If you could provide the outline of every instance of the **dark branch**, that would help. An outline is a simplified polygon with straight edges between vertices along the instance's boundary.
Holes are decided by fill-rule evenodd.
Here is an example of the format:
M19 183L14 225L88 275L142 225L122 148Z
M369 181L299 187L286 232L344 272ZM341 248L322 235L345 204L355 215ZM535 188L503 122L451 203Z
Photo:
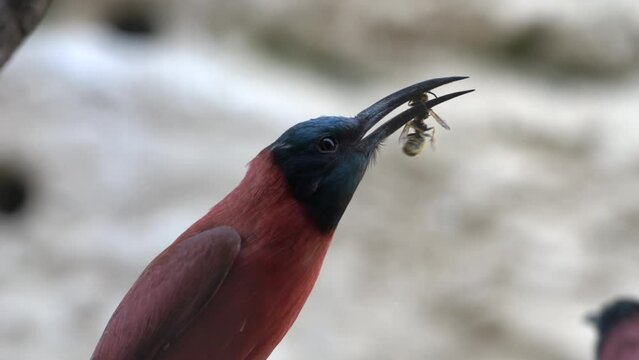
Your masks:
M0 0L0 69L7 61L13 52L20 44L36 27L42 18L51 0Z

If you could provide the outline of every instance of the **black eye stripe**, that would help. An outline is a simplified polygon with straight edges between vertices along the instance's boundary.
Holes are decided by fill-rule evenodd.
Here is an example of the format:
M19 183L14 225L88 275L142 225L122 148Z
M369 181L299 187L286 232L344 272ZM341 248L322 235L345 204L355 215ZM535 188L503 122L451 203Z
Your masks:
M338 144L336 139L330 136L326 136L321 139L320 140L318 144L318 149L322 152L332 152L336 151Z

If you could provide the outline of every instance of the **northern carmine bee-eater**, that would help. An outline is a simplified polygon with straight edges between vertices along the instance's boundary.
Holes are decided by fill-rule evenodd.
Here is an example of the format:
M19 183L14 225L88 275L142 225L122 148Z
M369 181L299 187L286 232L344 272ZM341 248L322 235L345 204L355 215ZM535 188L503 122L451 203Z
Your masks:
M437 87L466 77L448 77L428 80L408 87L389 95L353 117L327 116L305 121L290 128L251 161L244 179L235 189L181 235L149 264L125 296L110 319L92 356L96 360L231 360L266 359L294 322L313 287L337 225L381 142L412 119L423 117L434 106L473 90L452 93L415 104L372 131L374 125L396 108Z
M639 302L633 299L623 298L608 304L602 309L600 314L590 318L598 330L598 341L596 347L596 360L639 360Z

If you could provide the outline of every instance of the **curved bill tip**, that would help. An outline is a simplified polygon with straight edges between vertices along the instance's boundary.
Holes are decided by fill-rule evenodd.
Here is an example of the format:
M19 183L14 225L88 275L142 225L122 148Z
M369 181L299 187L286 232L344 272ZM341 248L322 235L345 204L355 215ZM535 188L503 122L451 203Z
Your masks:
M435 106L444 102L465 94L475 91L475 89L471 89L447 94L418 104L421 106L413 106L397 115L383 124L370 134L363 139L364 146L369 148L375 146L380 143L386 138L403 126L408 122L418 116L422 115Z
M362 129L362 137L380 120L398 107L405 103L418 97L422 94L430 91L440 86L450 83L468 78L468 76L452 76L448 77L436 78L424 81L407 87L393 93L383 98L359 113L355 117L361 125ZM452 98L443 96L431 100L443 99L435 103L435 105ZM461 95L461 93L452 97L455 97Z
M476 89L471 89L467 90L451 93L437 97L438 98L431 99L424 103L424 107L428 109L429 109L435 106L444 102L465 94L476 91L474 90Z

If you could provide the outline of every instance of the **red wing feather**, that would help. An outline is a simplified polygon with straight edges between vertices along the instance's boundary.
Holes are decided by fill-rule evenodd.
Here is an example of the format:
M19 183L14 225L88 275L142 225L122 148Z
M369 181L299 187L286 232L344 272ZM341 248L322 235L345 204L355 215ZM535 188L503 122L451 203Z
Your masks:
M233 228L226 226L221 226L200 233L175 243L163 252L150 263L126 295L112 316L92 356L92 360L136 360L151 359L187 327L190 322L215 294L227 275L240 248L241 238Z

